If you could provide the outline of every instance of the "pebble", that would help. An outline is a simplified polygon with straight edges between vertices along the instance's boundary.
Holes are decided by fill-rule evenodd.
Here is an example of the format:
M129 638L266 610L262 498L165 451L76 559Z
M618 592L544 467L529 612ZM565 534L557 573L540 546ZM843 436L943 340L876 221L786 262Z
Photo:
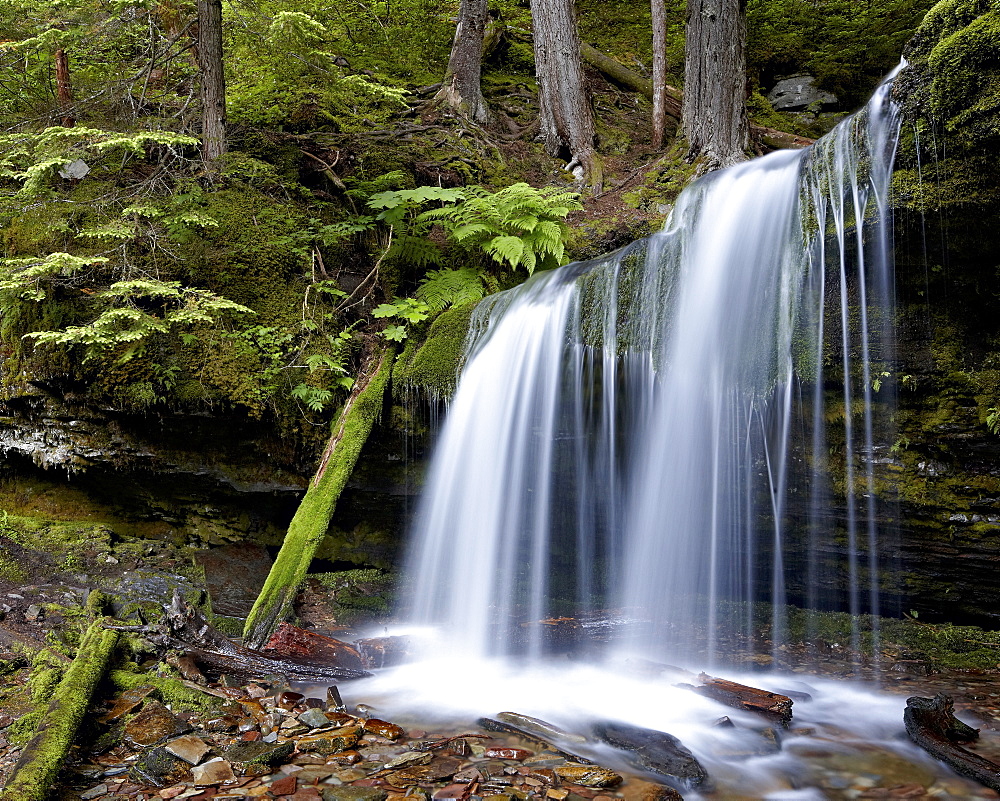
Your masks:
M313 729L327 727L332 725L325 712L318 708L311 708L298 716L297 720L301 723L306 725Z
M142 710L133 718L126 723L124 735L126 742L135 747L146 747L156 745L173 736L186 733L191 730L190 726L179 719L159 701L147 698L144 702Z
M90 801L90 799L94 799L107 794L109 789L107 784L100 784L83 793L79 794L82 801Z

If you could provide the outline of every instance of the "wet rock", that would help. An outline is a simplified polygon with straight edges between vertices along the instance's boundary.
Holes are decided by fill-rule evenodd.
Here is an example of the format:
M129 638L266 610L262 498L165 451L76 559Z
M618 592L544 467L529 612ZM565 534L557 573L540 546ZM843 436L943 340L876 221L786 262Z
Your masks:
M497 715L497 719L514 727L543 738L549 738L566 742L581 744L586 744L586 738L580 735L569 733L552 724L540 719L514 712L502 712Z
M380 787L365 787L356 786L322 787L321 792L323 801L385 801L388 794L386 790Z
M619 791L625 801L683 801L683 797L676 789L660 784L631 778L628 783L622 786Z
M220 757L219 757L192 768L192 782L197 786L212 786L235 780L231 764Z
M438 789L433 793L432 798L435 801L450 801L461 798L467 793L469 788L464 784L452 784Z
M98 798L107 794L109 789L107 784L100 784L82 793L79 796L82 801L90 801L93 799Z
M480 782L485 778L476 766L472 766L456 772L453 778L456 783L467 784L474 782Z
M276 705L280 708L286 710L291 710L305 698L302 694L292 691L284 691L279 693L276 699Z
M361 727L343 727L329 731L298 738L297 745L299 750L323 754L332 754L348 750L354 747L360 739L362 731Z
M409 638L404 636L387 637L363 639L356 642L361 657L366 668L376 668L389 667L401 664L407 661L411 658Z
M421 765L425 765L431 762L434 756L431 752L422 752L410 751L395 757L389 761L384 765L384 769L399 769L406 767Z
M147 699L144 703L141 711L125 725L125 739L130 745L141 748L156 745L172 737L190 732L191 726L178 718L159 701Z
M344 765L354 765L363 760L363 756L356 750L349 749L349 750L334 754L328 756L328 762Z
M271 766L279 764L291 756L295 748L295 743L291 741L279 743L270 743L263 741L242 742L232 745L223 752L223 757L231 763L241 767L253 765L260 765Z
M418 765L395 771L387 777L392 785L398 787L409 786L451 778L460 769L462 764L459 760L450 758L439 758L426 765Z
M200 738L192 734L177 738L166 743L163 748L168 752L192 765L197 765L211 749L209 745Z
M159 747L143 752L128 771L129 777L136 782L157 787L164 787L182 782L190 781L192 776L188 764L172 755L163 748Z
M523 760L523 764L534 767L552 767L565 764L567 759L557 754L549 754L543 753Z
M396 740L403 736L405 732L402 728L394 724L375 718L371 718L363 722L364 728L367 731L390 740Z
M767 95L767 99L776 110L785 111L801 110L811 107L818 108L825 105L834 105L838 103L837 97L831 93L820 89L815 84L815 77L803 74L788 77L779 81Z
M37 604L32 604L25 610L25 619L28 621L34 622L43 618L43 610Z
M680 780L690 787L702 786L708 778L707 772L690 751L675 737L667 733L621 723L600 723L594 726L594 734L600 739L615 747L623 749L632 753L636 762L642 767L655 773Z
M569 764L556 767L554 772L565 781L585 787L612 787L621 784L623 778L613 771L598 766Z
M120 718L132 710L144 701L146 697L155 692L156 688L151 685L145 685L124 692L116 698L110 711L97 719L101 722L110 722Z
M522 761L534 755L533 752L524 749L514 748L498 748L494 747L486 750L484 755L489 758L518 761Z
M317 708L311 708L299 715L297 719L302 723L312 728L318 728L327 727L332 725L325 712Z
M200 552L195 560L203 568L207 587L211 598L213 611L217 614L245 618L249 613L266 580L272 561L264 546L242 542L237 545L227 545Z

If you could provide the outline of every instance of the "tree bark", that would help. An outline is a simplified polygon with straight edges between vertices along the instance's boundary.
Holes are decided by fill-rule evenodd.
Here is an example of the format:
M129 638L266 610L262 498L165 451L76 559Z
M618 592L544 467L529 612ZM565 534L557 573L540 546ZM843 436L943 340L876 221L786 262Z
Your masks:
M487 0L461 0L457 27L449 61L442 87L434 97L479 124L485 124L488 119L487 106L481 91L481 68L484 44L484 37L488 20Z
M226 126L226 92L223 59L222 26L222 9L221 0L197 0L198 34L198 56L201 78L203 159L207 162L213 162L227 151Z
M668 92L667 85L666 28L666 15L665 0L651 0L652 36L653 40L653 81L652 144L655 149L660 150L665 143Z
M749 126L746 107L746 39L745 0L688 0L685 52L685 78L682 129L688 141L688 159L702 158L709 169L729 166L745 159L749 141Z
M60 124L64 127L72 127L75 123L75 118L72 113L73 95L71 85L68 56L65 50L61 48L55 52L55 71L57 95L57 100L60 112Z
M542 134L547 152L554 157L569 153L570 164L582 167L584 177L595 193L600 192L603 176L601 161L594 148L595 134L593 115L585 85L580 51L581 47L571 0L531 0L536 68L540 97Z

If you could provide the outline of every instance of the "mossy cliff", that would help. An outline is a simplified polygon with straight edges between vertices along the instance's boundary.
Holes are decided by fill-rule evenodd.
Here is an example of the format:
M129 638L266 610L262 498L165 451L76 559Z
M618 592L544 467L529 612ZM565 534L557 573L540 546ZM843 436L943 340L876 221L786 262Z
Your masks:
M898 398L898 416L885 431L884 453L880 454L878 490L884 500L899 499L898 515L890 513L882 522L888 545L883 557L889 583L896 568L901 579L893 589L904 608L955 619L969 619L996 625L1000 618L995 602L1000 551L1000 434L994 415L1000 404L1000 226L1000 3L995 0L944 0L931 9L904 53L909 65L898 78L893 94L902 107L904 118L892 195L895 216L898 307L896 362L889 366L891 389Z

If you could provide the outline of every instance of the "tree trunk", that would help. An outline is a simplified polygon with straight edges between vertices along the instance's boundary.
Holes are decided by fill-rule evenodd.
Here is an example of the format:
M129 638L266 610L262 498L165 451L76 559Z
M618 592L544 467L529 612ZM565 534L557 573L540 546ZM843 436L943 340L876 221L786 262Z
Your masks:
M251 649L258 649L264 646L278 625L291 612L293 600L317 549L325 536L338 499L378 416L381 412L393 365L393 351L386 347L372 357L345 404L310 485L291 522L278 555L246 621L244 632L244 644Z
M227 151L226 128L226 93L223 60L222 27L222 11L221 0L197 0L198 34L198 56L201 78L203 159L207 162L213 162Z
M479 124L486 124L488 117L488 112L481 88L481 69L485 32L488 20L487 0L461 0L457 27L449 61L442 87L434 97Z
M665 143L668 92L667 85L666 28L666 17L665 0L651 0L652 37L653 41L653 102L652 125L652 144L655 149L660 150Z
M553 156L565 155L568 150L571 165L580 165L585 178L596 194L601 191L603 171L600 159L594 148L595 133L593 116L585 84L580 52L580 43L571 0L531 0L536 68L540 94L541 126L547 152Z
M70 77L68 57L65 50L61 48L55 52L55 71L57 95L57 100L60 112L60 124L64 127L72 127L75 123L75 118L72 113L73 98Z
M688 141L688 159L702 158L709 170L744 161L749 143L749 126L746 108L746 41L745 0L688 0L685 54L685 78L682 129Z

